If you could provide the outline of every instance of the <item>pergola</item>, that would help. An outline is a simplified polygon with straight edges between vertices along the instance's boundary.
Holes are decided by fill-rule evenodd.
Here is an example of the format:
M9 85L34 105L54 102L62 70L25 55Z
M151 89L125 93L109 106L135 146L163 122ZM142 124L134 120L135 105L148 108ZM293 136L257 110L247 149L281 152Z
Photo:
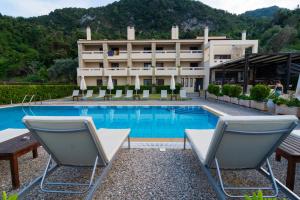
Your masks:
M291 74L300 74L300 53L284 53L264 54L256 53L254 54L246 54L245 57L241 58L231 61L220 64L210 68L210 83L212 78L211 75L214 70L222 72L222 85L224 84L225 80L226 73L234 71L243 71L243 92L245 93L247 90L247 86L249 82L249 76L252 72L252 79L254 83L256 79L256 72L259 70L267 69L270 71L263 72L266 76L270 73L276 71L277 67L280 66L284 68L284 92L286 93L290 84Z

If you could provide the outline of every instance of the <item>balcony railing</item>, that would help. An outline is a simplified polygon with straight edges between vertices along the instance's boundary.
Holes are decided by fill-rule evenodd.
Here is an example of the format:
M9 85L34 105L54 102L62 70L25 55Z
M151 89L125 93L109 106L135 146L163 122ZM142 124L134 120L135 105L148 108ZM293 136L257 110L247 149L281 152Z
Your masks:
M83 51L82 54L82 59L92 59L94 60L103 59L103 51Z
M103 74L103 68L77 68L77 76L102 76Z
M188 59L202 59L203 56L202 51L203 50L181 50L180 53L180 58L185 59L185 58Z
M141 76L152 76L152 68L150 67L148 68L129 68L129 74L132 76L138 75Z
M164 76L178 75L178 68L176 67L156 67L155 70L155 75Z
M110 76L108 75L115 76L127 76L127 68L104 68L104 76Z
M180 70L180 75L204 75L204 67L181 67Z
M132 59L151 59L152 55L152 51L146 50L143 50L139 51L132 51L132 55L131 53Z
M159 59L175 59L176 57L176 50L156 50L156 58Z
M115 60L123 60L128 58L127 53L127 51L108 51L108 59Z

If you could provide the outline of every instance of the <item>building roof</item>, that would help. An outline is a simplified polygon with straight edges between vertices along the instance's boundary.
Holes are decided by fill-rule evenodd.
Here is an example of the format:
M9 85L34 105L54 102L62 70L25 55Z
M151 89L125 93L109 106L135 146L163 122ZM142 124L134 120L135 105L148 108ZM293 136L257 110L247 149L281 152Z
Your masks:
M243 70L246 64L247 61L248 63L249 68L254 67L260 67L273 65L287 63L290 55L291 57L291 72L300 72L300 64L299 66L300 60L300 53L282 53L266 54L262 54L258 53L256 54L249 54L244 57L233 60L219 64L211 68L212 70L215 69L223 69L223 68L228 70L233 69L239 69Z

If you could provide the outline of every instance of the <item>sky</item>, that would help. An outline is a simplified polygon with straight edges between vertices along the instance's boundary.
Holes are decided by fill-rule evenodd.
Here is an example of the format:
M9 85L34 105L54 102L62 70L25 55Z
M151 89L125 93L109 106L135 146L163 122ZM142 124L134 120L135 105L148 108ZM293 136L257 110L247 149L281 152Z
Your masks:
M6 15L18 17L17 16L29 17L49 14L52 11L56 9L68 7L75 7L86 8L93 7L104 6L115 1L116 0L0 0L0 13ZM280 7L292 9L296 8L299 3L300 5L300 0L229 0L200 0L204 3L212 7L220 9L226 10L231 13L240 14L248 10L253 10L259 8L267 7L271 6L276 5Z

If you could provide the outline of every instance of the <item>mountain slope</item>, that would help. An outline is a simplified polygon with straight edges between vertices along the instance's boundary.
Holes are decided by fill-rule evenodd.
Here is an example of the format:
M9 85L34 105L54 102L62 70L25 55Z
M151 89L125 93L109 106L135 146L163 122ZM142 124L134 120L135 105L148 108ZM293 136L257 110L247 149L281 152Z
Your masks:
M203 35L203 28L207 25L209 26L211 35L226 35L231 38L240 38L240 34L243 29L247 29L247 38L254 39L260 38L261 51L270 52L293 50L300 50L300 45L299 37L300 29L299 24L300 18L299 9L292 11L282 9L275 13L273 18L267 19L255 18L244 15L234 15L222 10L214 9L198 1L192 0L121 0L103 7L85 9L81 8L68 8L55 10L48 15L38 17L26 18L14 18L0 15L0 79L4 80L41 81L66 81L71 79L64 79L65 72L61 68L61 62L54 60L63 59L67 62L67 57L74 65L74 60L77 56L77 40L81 38L85 38L85 26L90 25L92 29L92 39L122 39L126 38L126 26L131 25L135 25L137 38L170 38L170 29L173 24L179 25L181 38L195 38L196 36ZM48 76L49 71L57 76ZM62 77L62 79L53 79L53 77Z
M277 6L272 6L270 7L262 8L258 9L245 12L243 15L249 17L260 18L262 17L271 18L275 15L274 14L278 12L281 8L280 8Z

